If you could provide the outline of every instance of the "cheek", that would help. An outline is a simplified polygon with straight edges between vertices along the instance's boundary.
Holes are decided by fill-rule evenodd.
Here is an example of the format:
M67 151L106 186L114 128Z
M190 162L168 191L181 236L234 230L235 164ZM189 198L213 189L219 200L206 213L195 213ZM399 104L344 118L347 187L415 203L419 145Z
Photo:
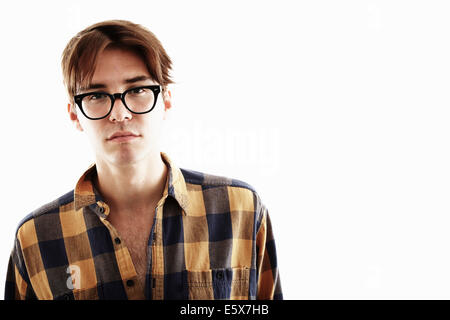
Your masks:
M145 128L146 131L157 132L162 125L164 120L163 121L164 112L160 105L157 105L153 111L146 116L143 120Z
M101 123L85 123L81 123L82 127L83 127L84 131L90 140L94 143L96 143L102 140L103 140L104 133L102 128L104 127L99 124Z
M140 125L140 129L143 135L146 136L147 140L149 137L150 139L158 132L158 128L159 126L158 121L155 121L155 119L148 119L148 120L141 123Z

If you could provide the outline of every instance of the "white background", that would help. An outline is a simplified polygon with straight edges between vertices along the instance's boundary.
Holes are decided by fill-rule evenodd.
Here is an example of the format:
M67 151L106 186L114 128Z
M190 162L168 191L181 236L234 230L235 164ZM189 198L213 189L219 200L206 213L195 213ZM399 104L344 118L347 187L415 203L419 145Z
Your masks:
M8 259L17 225L26 214L72 189L78 177L94 159L87 139L72 127L66 112L66 100L60 69L60 59L63 48L75 33L93 23L108 19L126 19L144 25L156 34L172 58L176 85L172 86L174 108L167 126L166 152L181 167L245 180L256 188L270 212L276 240L283 290L286 299L450 299L449 244L450 141L449 110L450 60L450 5L445 1L139 1L110 1L3 1L0 5L1 157L0 290L2 299Z

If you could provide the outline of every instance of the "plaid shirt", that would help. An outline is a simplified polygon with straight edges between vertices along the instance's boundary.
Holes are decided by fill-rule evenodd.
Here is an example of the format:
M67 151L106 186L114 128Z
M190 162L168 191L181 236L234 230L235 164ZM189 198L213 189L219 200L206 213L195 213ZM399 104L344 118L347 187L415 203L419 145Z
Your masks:
M269 215L259 196L251 186L240 181L177 168L165 154L161 153L162 158L168 167L168 174L163 198L159 201L148 243L148 257L145 290L139 290L136 273L130 254L113 225L108 221L109 208L93 185L92 180L97 168L93 164L80 178L74 190L31 213L20 222L16 235L15 244L10 257L4 299L239 299L283 299L277 265L276 253Z

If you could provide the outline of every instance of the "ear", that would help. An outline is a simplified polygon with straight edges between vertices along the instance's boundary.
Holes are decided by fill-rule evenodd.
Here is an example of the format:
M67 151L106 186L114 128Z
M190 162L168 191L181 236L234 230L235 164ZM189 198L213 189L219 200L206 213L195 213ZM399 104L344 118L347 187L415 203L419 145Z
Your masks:
M77 130L82 131L84 131L79 121L78 116L76 111L76 107L73 104L69 103L68 103L67 109L69 114L70 119L75 126Z
M172 107L172 99L171 92L167 87L163 90L162 94L164 103L164 115L163 119L165 120L166 119L166 115L169 109L170 110Z

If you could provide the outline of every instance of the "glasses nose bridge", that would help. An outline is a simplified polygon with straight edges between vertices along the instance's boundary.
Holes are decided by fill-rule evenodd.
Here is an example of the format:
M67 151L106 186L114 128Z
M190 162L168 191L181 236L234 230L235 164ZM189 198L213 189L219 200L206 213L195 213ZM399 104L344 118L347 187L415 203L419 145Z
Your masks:
M124 114L130 114L131 117L131 115L130 111L126 105L124 97L125 97L124 93L115 93L110 95L112 103L109 115L115 118L120 117L129 117ZM117 99L121 100L122 106L120 109L114 108Z
M113 106L115 103L116 99L120 99L123 104L125 105L124 97L124 93L113 93L115 94L111 94L111 95L113 99L112 98Z

